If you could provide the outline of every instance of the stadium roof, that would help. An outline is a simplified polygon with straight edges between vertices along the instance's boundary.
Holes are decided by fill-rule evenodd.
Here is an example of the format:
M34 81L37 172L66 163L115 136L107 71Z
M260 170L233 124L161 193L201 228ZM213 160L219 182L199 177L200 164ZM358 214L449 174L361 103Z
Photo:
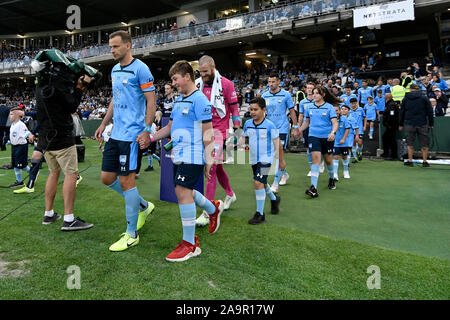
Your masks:
M81 10L81 27L83 28L109 24L123 21L127 22L131 20L143 18L149 18L180 10L183 5L199 1L179 0L149 0L145 1L139 0L50 0L0 0L0 34L4 35L9 34L23 34L31 32L40 32L66 29L66 21L71 14L66 12L69 5L78 5Z

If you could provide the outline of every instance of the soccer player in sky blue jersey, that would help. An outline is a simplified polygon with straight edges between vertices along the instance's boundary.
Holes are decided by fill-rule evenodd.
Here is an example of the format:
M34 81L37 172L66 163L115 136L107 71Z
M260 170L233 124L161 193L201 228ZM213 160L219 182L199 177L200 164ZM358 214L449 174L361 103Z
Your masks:
M344 115L340 112L348 114L349 107L347 105L343 105L341 108L334 106L335 111L337 115L338 127L335 140L333 157L334 177L335 180L338 181L339 158L342 157L344 168L344 178L350 178L348 170L349 158L348 159L349 149L349 143L352 138L350 138L351 135L352 125L346 116L342 116Z
M274 181L271 187L273 192L278 192L278 185L285 185L289 176L286 169L286 163L284 159L284 151L288 145L290 126L287 114L289 110L293 124L293 133L295 137L299 134L298 129L297 117L295 111L294 105L290 93L284 90L280 86L280 80L278 74L274 73L269 75L268 80L269 90L265 92L262 96L266 103L267 115L267 119L274 123L279 130L280 140L281 141L279 149L279 163L277 172L276 172Z
M137 231L144 225L146 216L154 210L154 205L150 202L144 200L139 194L135 181L139 146L137 140L149 141L149 132L145 131L146 125L150 126L154 119L156 107L153 77L147 65L141 61L132 57L131 52L131 37L126 31L118 31L110 34L109 45L114 59L120 62L113 67L111 74L113 89L113 96L107 112L101 124L95 133L96 139L101 140L105 126L114 116L114 124L111 136L106 145L103 154L101 179L103 183L124 197L127 225L127 230L116 243L110 246L110 251L122 251L139 243L139 237Z
M333 105L340 105L340 99L333 95L324 87L319 86L313 89L314 103L308 106L308 112L306 115L306 121L300 128L301 132L309 126L309 146L312 156L311 177L311 187L304 192L313 198L318 197L317 187L321 157L323 155L328 170L329 178L328 189L335 189L333 166L333 156L334 142L338 124L336 118L337 118Z
M204 94L198 90L195 84L194 71L189 62L182 60L175 63L169 71L169 75L180 96L176 99L168 125L156 132L149 140L156 141L171 136L173 143L174 180L175 190L178 201L183 230L183 241L165 259L171 262L181 262L199 255L201 251L195 231L196 206L200 207L209 214L209 233L214 234L220 226L220 217L225 207L221 200L209 200L195 189L195 185L204 172L207 179L211 177L210 173L214 160L213 154L214 148L214 136L212 122L212 107L210 102Z
M358 89L359 101L360 106L363 107L367 102L367 98L370 96L374 97L373 96L373 88L369 86L367 80L363 80L362 83L362 87Z
M363 141L363 137L364 133L367 123L367 119L363 108L359 107L357 99L352 98L350 101L351 108L349 114L354 117L357 122L358 126L358 133L355 137L354 142L352 148L352 153L354 157L353 163L355 163L362 160Z
M384 85L383 80L378 80L377 85L378 86L373 87L373 89L372 94L374 98L378 95L378 91L381 90L383 98L385 96L387 87L388 86Z
M374 97L374 102L377 106L377 113L378 117L384 113L386 103L385 98L385 93L384 95L381 89L379 89L375 98Z
M357 98L357 95L356 95L351 92L352 90L352 86L350 85L346 85L344 89L344 93L339 97L341 99L343 103L344 104L350 107L350 99L353 98Z
M367 101L369 102L364 106L364 110L366 114L366 118L368 123L369 123L369 140L373 140L374 127L375 121L377 118L377 106L374 102L374 101L373 97L369 96Z
M313 82L308 82L306 86L306 97L300 101L299 106L299 117L298 122L301 126L306 120L305 114L309 113L308 112L308 105L312 103L314 103L313 92L315 85ZM308 172L307 176L311 176L311 171L312 159L310 151L308 145L309 147L308 139L309 131L309 127L302 132L303 136L304 143L304 147L307 148L307 154L308 162L310 167L310 171Z
M252 166L253 173L254 187L256 199L256 211L252 219L249 220L249 224L255 225L265 222L264 207L266 195L271 199L271 214L278 214L279 210L280 196L274 194L267 182L267 178L271 165L279 150L278 145L280 143L278 130L274 124L269 120L265 118L266 107L264 98L256 98L250 101L250 114L252 119L246 121L244 125L242 138L247 137L249 141L250 158L250 162Z

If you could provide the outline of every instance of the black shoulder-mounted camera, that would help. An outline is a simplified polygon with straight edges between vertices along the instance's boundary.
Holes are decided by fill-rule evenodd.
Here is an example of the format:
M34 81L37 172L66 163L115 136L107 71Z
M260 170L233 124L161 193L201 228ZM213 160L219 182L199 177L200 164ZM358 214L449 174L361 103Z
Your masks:
M72 57L66 56L59 50L55 49L47 49L39 52L34 59L31 64L32 69L37 73L39 83L44 86L53 83L59 83L65 86L74 88L77 84L80 77L87 74L92 79L89 83L83 80L83 84L90 89L96 88L102 76L101 72L94 68L85 64L84 62L78 61Z

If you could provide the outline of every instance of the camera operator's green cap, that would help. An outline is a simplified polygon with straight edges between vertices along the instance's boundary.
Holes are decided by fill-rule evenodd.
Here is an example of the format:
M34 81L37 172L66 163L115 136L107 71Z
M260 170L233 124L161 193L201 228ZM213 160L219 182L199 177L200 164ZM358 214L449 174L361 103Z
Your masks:
M92 77L97 76L98 70L92 67L87 65L83 62L77 60L71 57L64 55L60 50L52 48L54 49L50 49L44 50L39 52L34 59L40 62L51 61L57 63L62 63L66 65L71 71L77 74L84 73Z

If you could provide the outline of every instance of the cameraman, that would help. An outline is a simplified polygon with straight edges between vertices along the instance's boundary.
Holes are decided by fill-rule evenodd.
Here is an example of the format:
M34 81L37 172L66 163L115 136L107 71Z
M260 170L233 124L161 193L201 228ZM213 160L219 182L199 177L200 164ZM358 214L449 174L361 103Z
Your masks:
M94 226L93 224L87 223L78 218L74 219L73 213L76 190L76 183L78 172L78 165L74 134L73 133L73 124L72 113L76 112L77 108L80 103L83 93L87 88L91 79L88 75L80 76L75 87L68 87L67 84L55 79L47 84L39 82L36 89L37 113L37 119L40 125L39 134L38 148L44 151L44 156L50 171L46 184L45 191L45 215L42 224L50 224L61 218L59 214L53 211L53 205L56 194L58 181L61 170L64 172L65 177L62 191L64 202L64 221L61 228L62 231L72 231L88 229Z

